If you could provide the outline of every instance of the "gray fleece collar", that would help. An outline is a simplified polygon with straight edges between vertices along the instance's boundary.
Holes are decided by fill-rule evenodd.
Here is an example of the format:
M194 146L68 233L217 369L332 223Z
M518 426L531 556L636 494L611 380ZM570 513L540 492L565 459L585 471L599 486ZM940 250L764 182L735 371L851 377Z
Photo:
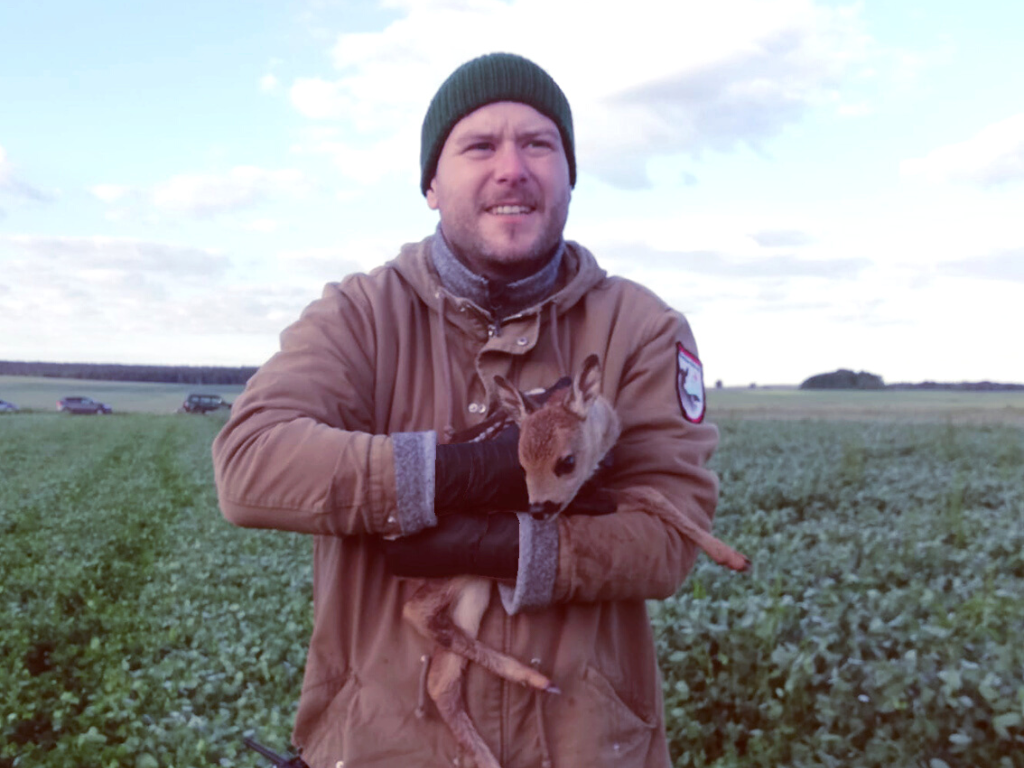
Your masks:
M444 288L455 296L468 299L497 319L504 319L541 302L557 291L559 273L566 244L561 241L553 257L537 272L521 280L510 283L502 283L489 280L473 272L458 260L451 251L438 224L436 234L431 243L430 256Z

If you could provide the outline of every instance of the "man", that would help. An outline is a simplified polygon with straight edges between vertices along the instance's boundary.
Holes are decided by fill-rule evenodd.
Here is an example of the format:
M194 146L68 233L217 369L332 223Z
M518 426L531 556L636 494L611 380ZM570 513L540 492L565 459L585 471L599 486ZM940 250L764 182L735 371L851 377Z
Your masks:
M442 85L427 111L422 130L422 192L441 218L437 232L376 270L332 284L281 337L281 349L250 380L213 448L221 510L232 523L314 534L314 625L293 741L312 768L458 765L463 756L422 692L421 671L431 648L400 616L422 576L473 574L501 581L500 599L492 599L478 635L481 642L541 668L562 692L544 695L504 682L470 663L464 684L468 714L504 768L668 767L660 682L645 601L674 595L696 559L697 548L651 510L621 502L613 514L595 515L584 505L548 522L525 515L526 492L510 432L488 443L448 444L451 434L483 422L496 406L494 376L500 373L524 391L550 386L596 352L603 363L603 391L616 408L624 428L603 483L607 489L642 488L709 529L717 498L717 480L704 466L717 444L717 430L680 399L701 374L694 339L684 318L636 283L607 276L587 249L561 238L576 174L572 118L566 97L545 71L518 55L490 54L461 65Z

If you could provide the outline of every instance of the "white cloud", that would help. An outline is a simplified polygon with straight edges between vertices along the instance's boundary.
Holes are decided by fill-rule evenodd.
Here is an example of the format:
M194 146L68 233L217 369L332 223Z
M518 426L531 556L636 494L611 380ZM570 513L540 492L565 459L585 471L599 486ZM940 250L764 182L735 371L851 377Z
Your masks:
M341 176L361 184L371 184L377 181L385 174L407 175L409 188L418 188L417 155L420 137L418 129L405 126L384 134L368 144L355 143L345 138L339 130L329 127L319 127L303 132L302 141L292 149L298 154L324 155L329 157L335 168Z
M338 75L298 78L290 89L292 104L307 118L334 121L341 133L331 152L336 156L394 153L394 136L415 137L432 93L458 64L487 51L510 50L524 54L548 70L567 93L573 108L581 167L623 187L647 185L646 163L656 155L732 150L744 144L758 148L814 106L844 111L864 108L863 104L845 104L841 91L847 79L866 75L873 46L861 29L859 7L818 7L810 0L723 0L715 3L681 4L673 0L639 0L602 9L602 13L581 13L575 0L397 0L389 5L406 13L381 32L340 35L331 52ZM393 171L394 163L379 165L376 176ZM413 153L405 145L402 163Z
M269 170L251 166L240 166L222 174L182 174L174 176L150 189L145 189L112 184L100 184L91 188L92 194L107 203L126 203L150 205L162 211L199 217L208 217L254 207L267 200L284 197L302 197L313 188L312 182L299 170ZM116 218L124 218L127 211L118 209Z
M336 247L323 247L284 251L277 253L277 262L283 272L290 274L299 273L315 277L322 282L339 280L347 274L366 270L358 261L352 258L352 253L366 253L366 248L354 248L350 245L344 249ZM372 266L382 263L385 259L378 259Z
M24 258L8 258L5 262L9 269L45 282L51 277L71 281L84 274L167 273L181 276L198 275L202 277L219 276L225 271L229 260L217 250L122 238L11 235L0 237L0 247L16 254L20 253Z
M986 127L968 140L938 148L922 158L906 160L901 165L901 171L904 175L923 178L931 182L953 181L988 187L1024 180L1024 112Z
M279 85L279 80L274 74L267 74L260 78L259 85L261 90L265 92L275 92Z
M16 198L37 202L50 202L55 198L52 194L24 180L14 165L10 160L4 148L0 145L0 193Z
M794 229L780 230L762 230L751 233L750 237L759 245L766 248L788 247L788 248L804 246L813 242L813 237L806 232Z
M939 270L944 274L1000 281L1011 281L1024 282L1024 245L1014 250L991 253L975 258L943 262L938 265Z
M281 228L281 222L275 219L262 218L260 219L253 219L240 224L241 228L247 230L270 234L277 231Z
M90 190L94 196L106 203L114 203L122 199L131 193L131 189L125 186L109 184L101 184L92 187Z
M311 296L309 287L286 279L254 278L244 272L234 273L229 258L215 249L120 238L35 236L0 236L0 259L4 265L0 298L0 336L12 339L11 356L26 359L67 359L139 361L156 363L193 362L203 359L221 364L253 364L265 358L282 326L294 320ZM31 327L32 335L20 332Z
M351 102L340 85L318 78L299 78L293 84L289 93L293 105L303 116L317 120L322 120L343 118L351 106Z
M293 170L271 171L249 166L241 166L221 175L204 174L178 175L153 189L152 200L158 208L204 216L250 207L262 200L274 195L283 194L287 196L302 195L310 186L301 172Z
M635 57L642 65L630 64L631 56L608 58L597 62L598 72L590 72L589 97L577 107L582 164L620 187L640 187L649 184L646 163L656 155L683 154L697 157L708 151L730 152L743 145L762 152L767 142L814 107L848 112L841 89L855 74L862 75L871 51L855 11L821 8L802 2L731 2L700 5L696 10L683 9L678 23L652 27L653 34L643 39L644 53ZM623 61L620 72L611 71Z

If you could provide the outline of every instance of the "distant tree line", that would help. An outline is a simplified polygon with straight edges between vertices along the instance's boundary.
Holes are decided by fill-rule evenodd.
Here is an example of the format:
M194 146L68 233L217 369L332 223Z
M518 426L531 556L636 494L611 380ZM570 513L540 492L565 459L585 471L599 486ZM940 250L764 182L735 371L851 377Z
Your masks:
M1024 391L1024 384L1001 383L985 381L977 382L951 382L947 383L930 381L916 383L899 383L887 385L887 389L918 390L940 390L963 391Z
M1024 384L1004 384L985 381L979 382L951 382L947 383L928 381L917 383L901 383L886 385L881 376L863 371L857 373L847 369L840 369L830 373L823 373L810 377L800 384L800 389L885 390L938 390L961 391L1024 391Z
M105 364L85 363L61 363L0 361L0 375L134 382L147 382L204 385L244 385L257 369L256 367L176 366Z
M870 390L884 389L885 385L881 376L863 371L857 373L847 369L840 369L834 372L820 374L810 377L800 384L800 389L847 389Z

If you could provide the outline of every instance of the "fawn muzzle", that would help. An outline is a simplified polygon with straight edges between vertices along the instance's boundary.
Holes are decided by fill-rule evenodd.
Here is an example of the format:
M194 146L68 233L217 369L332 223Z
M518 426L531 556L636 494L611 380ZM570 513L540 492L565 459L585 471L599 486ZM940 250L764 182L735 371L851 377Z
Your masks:
M531 515L535 520L546 521L553 519L562 511L562 505L554 501L548 501L539 503L531 503L528 510Z

